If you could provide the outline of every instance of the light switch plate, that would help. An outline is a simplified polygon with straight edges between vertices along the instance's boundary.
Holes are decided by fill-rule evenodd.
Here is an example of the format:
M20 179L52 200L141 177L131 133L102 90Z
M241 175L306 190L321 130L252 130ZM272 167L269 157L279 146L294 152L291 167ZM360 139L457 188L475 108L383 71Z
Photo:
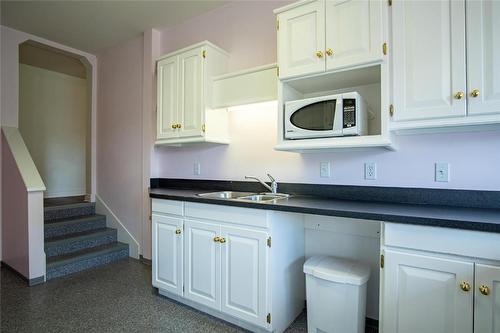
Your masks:
M435 181L438 182L449 182L450 180L450 169L449 171L450 166L449 163L445 162L436 162L435 165Z
M323 178L330 178L331 176L331 163L329 162L320 162L320 177Z

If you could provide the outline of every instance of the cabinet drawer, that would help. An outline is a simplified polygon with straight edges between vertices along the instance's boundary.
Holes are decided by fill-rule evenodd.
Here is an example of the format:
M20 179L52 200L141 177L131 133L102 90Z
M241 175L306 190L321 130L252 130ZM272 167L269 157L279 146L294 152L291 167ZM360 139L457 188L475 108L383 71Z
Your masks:
M207 219L243 225L266 228L268 228L267 211L262 209L256 209L225 206L210 204L205 204L186 202L185 205L185 217L192 217L200 219Z
M160 199L152 199L152 211L155 212L167 214L178 215L183 215L184 213L184 203L179 201L168 200Z
M500 234L483 232L434 227L384 223L384 242L386 246L390 246L404 248L456 255L478 258L496 260L500 260Z

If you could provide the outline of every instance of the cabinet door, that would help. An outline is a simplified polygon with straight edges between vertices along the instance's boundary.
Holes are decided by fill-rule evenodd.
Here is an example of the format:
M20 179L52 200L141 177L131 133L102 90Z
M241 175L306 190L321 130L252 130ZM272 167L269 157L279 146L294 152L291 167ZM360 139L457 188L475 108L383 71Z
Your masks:
M467 52L468 62L467 66L468 82L468 114L500 113L500 14L500 1L478 1L467 1Z
M268 236L266 232L251 230L242 228L221 226L221 234L226 242L221 244L221 258L222 276L221 280L222 290L222 311L233 316L261 326L267 326L266 319L268 310L267 303L267 284L268 260L266 240Z
M472 263L463 262L433 257L427 255L409 254L386 249L385 254L383 311L383 333L411 333L415 332L430 333L470 333L473 329L473 274L474 268ZM461 289L461 282L466 282L470 288L469 292Z
M183 223L182 219L162 216L153 214L152 219L153 224L152 241L152 284L156 287L170 292L182 296L183 292L183 262L182 227Z
M463 0L424 1L410 0L408 1L394 1L392 6L393 28L393 95L395 111L393 120L415 120L420 119L465 116L466 112L465 39L465 4Z
M325 71L325 60L324 56L325 48L325 25L324 0L318 0L287 11L278 15L279 28L278 33L278 62L280 74L280 78L284 78L321 72ZM318 52L322 52L320 57Z
M185 296L186 298L206 306L220 310L220 243L214 241L215 237L220 235L220 226L216 224L205 223L191 220L185 220Z
M177 57L173 57L161 60L157 63L157 138L162 139L176 137L178 132L174 125L178 123L177 115L178 105L178 66Z
M338 68L376 61L382 59L382 6L383 2L378 0L326 0L326 69L330 70ZM331 49L332 54L328 54Z
M479 264L476 264L475 293L474 324L474 333L500 333L500 266L495 266Z
M179 137L202 136L202 125L204 121L204 100L203 77L204 73L202 52L202 48L196 48L179 55L180 86L179 89L179 122L181 126L179 130Z

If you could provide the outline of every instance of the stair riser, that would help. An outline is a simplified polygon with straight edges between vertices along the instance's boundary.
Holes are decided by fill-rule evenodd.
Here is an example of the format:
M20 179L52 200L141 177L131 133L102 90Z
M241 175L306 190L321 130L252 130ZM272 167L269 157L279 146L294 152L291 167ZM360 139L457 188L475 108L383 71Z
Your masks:
M53 225L45 224L44 236L47 238L75 233L84 231L100 229L106 227L106 222L104 218L100 220L83 221L80 223L74 223L62 225Z
M50 245L45 248L45 252L47 257L49 257L66 254L78 251L84 249L112 243L117 241L116 230L114 233L99 235L92 238L87 239L83 239L70 242L65 242L58 244Z
M94 267L103 265L122 259L129 257L128 248L125 248L118 251L108 253L95 257L82 260L75 262L62 265L55 267L48 267L46 276L47 280L64 276L81 271Z
M95 214L95 208L94 204L89 206L70 208L65 208L50 210L45 209L44 216L44 221L51 221L66 218L84 216L91 215Z

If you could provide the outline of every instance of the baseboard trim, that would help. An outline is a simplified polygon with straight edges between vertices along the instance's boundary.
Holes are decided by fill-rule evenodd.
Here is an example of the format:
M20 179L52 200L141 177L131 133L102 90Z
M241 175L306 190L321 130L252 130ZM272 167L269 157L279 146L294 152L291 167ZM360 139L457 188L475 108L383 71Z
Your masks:
M45 283L45 276L41 276L34 278L29 279L8 264L2 261L0 261L1 266L6 268L18 276L28 284L29 287Z
M106 215L106 223L107 227L113 228L117 229L118 237L118 241L129 244L129 256L136 259L139 259L140 248L140 244L123 224L119 218L116 215L109 207L100 196L96 194L96 212L100 214Z
M147 259L142 256L144 255L140 255L139 258L139 259L141 262L142 263L150 266L152 265L152 261L151 259Z

